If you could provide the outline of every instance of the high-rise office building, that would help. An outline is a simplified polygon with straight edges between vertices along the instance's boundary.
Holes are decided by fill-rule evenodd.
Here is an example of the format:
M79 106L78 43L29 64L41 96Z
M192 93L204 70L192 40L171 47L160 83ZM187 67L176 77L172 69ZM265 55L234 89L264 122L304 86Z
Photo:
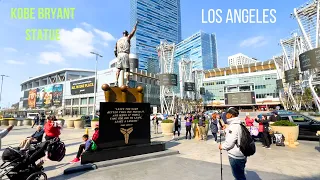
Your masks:
M251 58L241 53L239 53L228 57L228 65L231 66L235 66L240 65L249 64L253 63L258 62L257 59L253 58Z
M203 70L207 70L217 68L217 47L216 38L215 34L209 34L202 31L200 31L185 39L176 45L176 49L174 57L175 57L176 64L181 60L184 58L187 59L194 61L193 66L194 69Z
M139 69L146 70L148 69L148 59L158 58L156 47L160 44L160 40L166 40L172 43L177 43L181 41L181 23L180 4L180 0L131 0L131 26L133 27L137 20L139 21L138 28L136 34L131 41L131 53L137 54L139 59Z

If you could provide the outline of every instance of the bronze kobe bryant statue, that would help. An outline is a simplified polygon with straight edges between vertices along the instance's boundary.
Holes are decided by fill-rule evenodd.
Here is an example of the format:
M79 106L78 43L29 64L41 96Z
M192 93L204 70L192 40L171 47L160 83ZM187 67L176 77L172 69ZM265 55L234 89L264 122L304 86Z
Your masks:
M129 79L130 65L129 61L130 47L130 43L131 39L134 35L137 29L138 21L137 21L131 33L129 35L128 31L125 30L123 33L123 37L122 37L117 41L114 52L116 57L117 57L116 68L118 69L116 75L116 82L115 86L118 86L118 81L121 69L126 71L126 76L127 80L126 84L128 87L129 83Z

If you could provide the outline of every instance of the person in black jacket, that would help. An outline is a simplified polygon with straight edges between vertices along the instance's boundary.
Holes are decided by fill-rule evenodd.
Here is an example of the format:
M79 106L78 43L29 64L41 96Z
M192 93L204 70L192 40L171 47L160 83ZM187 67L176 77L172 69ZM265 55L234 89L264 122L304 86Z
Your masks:
M271 117L270 115L269 119L271 122L275 122L281 120L280 116L279 116L277 111L273 111Z
M44 135L44 131L41 126L37 126L37 129L35 133L34 133L29 137L28 137L24 140L23 140L19 146L20 148L20 150L24 150L29 148L30 144L34 144L42 142L43 136Z
M32 128L36 125L39 125L39 119L40 121L39 114L35 114L37 115L34 117L34 122L31 128Z
M270 143L269 132L269 125L270 119L267 118L267 116L262 116L262 118L261 119L257 119L255 120L259 123L261 122L263 125L263 130L262 135L263 145L264 145L263 147L270 149L271 149L270 147L271 141Z
M179 120L180 122L180 118L178 113L176 113L176 115L174 117L174 125L173 138L172 139L176 138L175 137L176 131L178 134L178 139L180 136L180 128L181 128L180 124Z

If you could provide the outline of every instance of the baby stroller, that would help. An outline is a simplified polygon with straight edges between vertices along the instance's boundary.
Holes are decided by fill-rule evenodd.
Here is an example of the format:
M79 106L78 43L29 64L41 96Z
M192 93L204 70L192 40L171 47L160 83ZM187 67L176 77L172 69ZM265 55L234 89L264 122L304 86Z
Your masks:
M14 148L10 147L6 148L3 153L2 156L3 163L0 167L0 178L7 176L11 180L41 180L39 179L47 180L47 175L42 171L44 170L43 166L43 161L41 160L46 154L46 150L49 142L45 141L37 145L31 146L28 150L24 151L20 151L18 148ZM39 159L41 161L37 165L36 163Z

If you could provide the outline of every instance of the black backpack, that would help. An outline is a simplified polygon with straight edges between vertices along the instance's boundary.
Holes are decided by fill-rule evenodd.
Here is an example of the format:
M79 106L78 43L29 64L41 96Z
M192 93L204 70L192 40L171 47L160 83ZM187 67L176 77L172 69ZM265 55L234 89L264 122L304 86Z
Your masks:
M47 148L47 153L48 159L50 159L52 161L56 161L60 162L64 157L66 152L65 144L58 138L55 138L51 140L50 141Z
M250 133L246 127L242 124L240 124L241 130L240 145L237 144L237 145L244 156L249 157L247 156L251 156L256 153L256 148L255 143Z

